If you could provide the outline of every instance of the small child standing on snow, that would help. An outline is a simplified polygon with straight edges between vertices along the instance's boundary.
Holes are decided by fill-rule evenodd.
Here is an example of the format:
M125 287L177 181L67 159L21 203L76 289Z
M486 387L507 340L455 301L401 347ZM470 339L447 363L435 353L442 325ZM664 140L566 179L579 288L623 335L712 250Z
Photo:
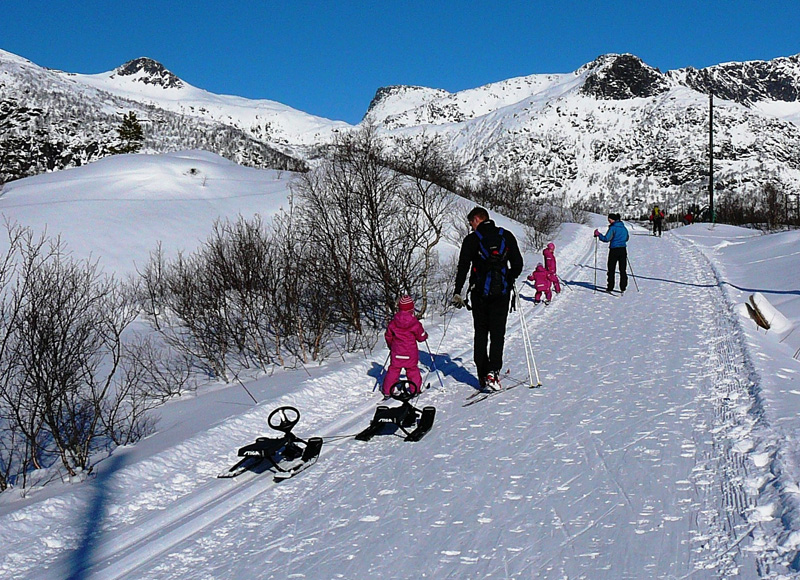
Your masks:
M560 281L557 274L557 269L556 260L554 254L555 245L551 241L543 251L544 261L544 266L549 274L549 278L553 284L554 289L557 294L561 291Z
M551 289L551 282L550 273L545 268L543 264L539 263L534 271L528 276L528 280L534 282L534 286L536 290L534 298L534 304L540 304L542 293L544 293L545 299L545 304L548 305L552 297Z
M385 334L386 343L390 350L390 364L383 381L382 392L386 397L390 396L392 387L400 378L401 371L405 369L407 379L412 383L412 391L415 395L420 393L422 380L420 371L418 367L419 355L417 343L426 341L428 336L421 323L414 314L414 302L410 296L404 295L398 300L398 311L390 322Z

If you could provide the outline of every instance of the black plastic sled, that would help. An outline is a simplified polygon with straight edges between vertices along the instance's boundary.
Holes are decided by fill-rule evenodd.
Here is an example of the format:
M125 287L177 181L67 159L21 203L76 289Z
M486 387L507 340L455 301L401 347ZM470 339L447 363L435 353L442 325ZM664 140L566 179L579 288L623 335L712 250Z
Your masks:
M300 412L293 406L283 406L272 411L268 418L268 425L284 435L280 438L258 437L255 442L239 449L237 455L243 458L228 470L218 475L221 479L235 477L247 471L262 472L273 468L275 482L290 478L315 463L320 453L323 442L322 437L312 437L307 440L297 437L291 431L300 419Z
M435 415L435 407L427 406L420 410L410 404L410 400L417 395L411 391L412 384L407 381L400 381L391 388L391 397L401 402L401 407L389 407L385 405L379 405L369 426L355 436L355 440L368 441L377 434L382 432L399 430L405 434L405 441L419 441L432 427Z

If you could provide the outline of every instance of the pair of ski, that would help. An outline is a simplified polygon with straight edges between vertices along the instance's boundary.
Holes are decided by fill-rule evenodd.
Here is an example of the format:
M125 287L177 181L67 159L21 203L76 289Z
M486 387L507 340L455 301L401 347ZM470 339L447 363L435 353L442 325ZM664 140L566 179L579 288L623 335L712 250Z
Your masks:
M461 407L467 407L518 387L527 384L529 388L533 389L541 387L541 384L534 385L527 379L520 380L518 379L511 379L515 381L511 385L503 387L498 390L479 390L468 396L466 401Z
M610 291L605 288L600 287L596 287L597 292L611 296L618 297L624 296L624 292L615 289Z

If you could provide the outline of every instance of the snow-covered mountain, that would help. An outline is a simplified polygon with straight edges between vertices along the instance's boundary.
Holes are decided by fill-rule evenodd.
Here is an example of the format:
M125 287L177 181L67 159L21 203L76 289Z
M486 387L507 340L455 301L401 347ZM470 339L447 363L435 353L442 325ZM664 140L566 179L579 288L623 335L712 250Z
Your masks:
M786 193L800 192L800 55L771 60L722 64L698 70L690 67L664 73L629 54L606 54L570 73L518 77L455 93L427 87L393 86L378 89L361 123L374 123L387 138L439 136L464 166L466 177L521 177L527 180L532 194L551 194L589 201L599 209L613 207L633 214L655 200L669 211L680 211L693 202L702 205L707 195L709 91L715 95L715 182L718 193L755 191L770 180ZM246 165L302 170L337 133L353 128L346 123L315 117L276 102L215 94L193 87L150 58L138 58L104 74L82 75L44 69L10 53L0 51L0 180L81 164L107 154L122 113L132 110L146 123L146 152L161 152L202 147Z
M78 166L110 154L110 148L115 142L122 115L132 110L145 128L144 152L166 152L190 149L207 149L243 165L302 171L307 165L286 147L281 147L260 133L270 132L270 119L277 117L284 123L297 123L294 133L301 134L316 126L311 116L271 102L249 101L244 105L237 105L242 99L212 95L188 85L155 61L143 58L132 61L109 73L97 75L78 75L45 69L7 52L0 51L0 182L53 170ZM247 110L247 114L232 120L237 109ZM332 126L336 124L321 120L318 126ZM253 120L246 130L242 129L246 119ZM229 116L225 111L228 102L232 112Z
M798 56L765 62L731 63L700 70L684 69L662 73L633 55L608 54L568 74L526 76L452 94L407 86L379 90L365 118L391 133L439 135L448 144L473 175L527 177L535 194L563 193L572 198L595 198L598 207L621 206L633 212L647 202L659 201L670 210L704 199L707 191L709 90L715 93L715 184L720 193L758 187L769 179L797 192L800 175L800 103L797 99L800 76Z

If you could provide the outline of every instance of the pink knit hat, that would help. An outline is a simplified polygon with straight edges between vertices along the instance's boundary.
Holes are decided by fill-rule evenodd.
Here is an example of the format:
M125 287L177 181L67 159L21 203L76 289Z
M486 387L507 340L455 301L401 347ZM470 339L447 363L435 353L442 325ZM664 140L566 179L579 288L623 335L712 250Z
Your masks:
M408 295L403 295L398 302L398 306L401 311L412 311L414 308L414 303L412 298Z
M549 244L548 242L547 248L551 250L551 251L555 249L555 247L554 243L550 242Z

